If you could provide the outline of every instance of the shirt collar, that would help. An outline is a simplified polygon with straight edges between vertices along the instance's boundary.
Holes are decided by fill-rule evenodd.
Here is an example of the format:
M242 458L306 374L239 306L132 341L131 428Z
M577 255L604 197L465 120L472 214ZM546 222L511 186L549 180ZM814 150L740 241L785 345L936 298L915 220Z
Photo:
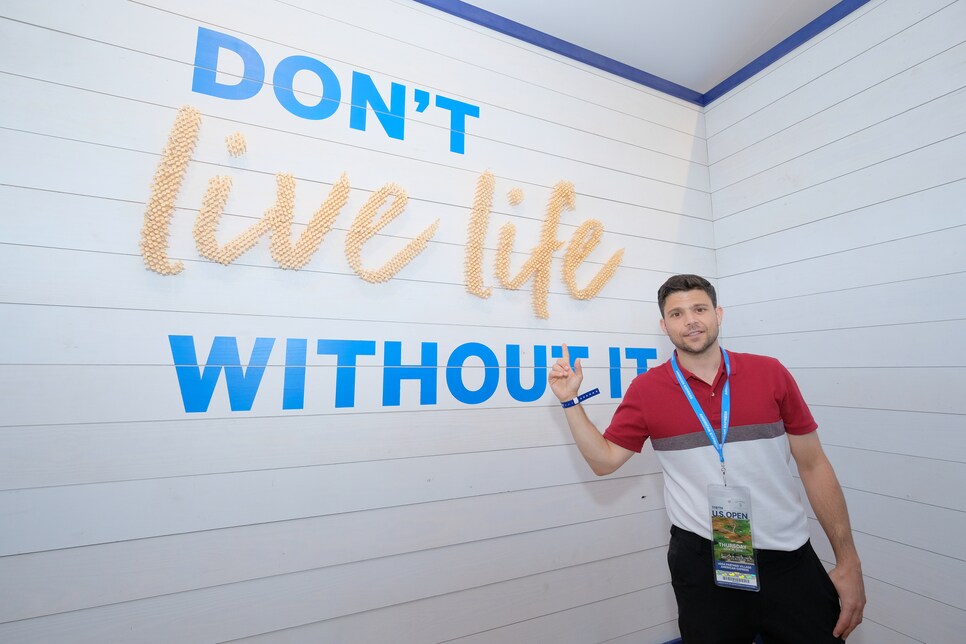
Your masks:
M730 371L732 377L737 373L737 363L734 352L729 351L728 355L730 363ZM687 381L693 379L704 382L682 365L679 359L678 365ZM715 377L714 381L716 384L725 372L724 360L722 358L718 372ZM670 359L665 364L666 371L670 378L676 382L676 378L674 374Z

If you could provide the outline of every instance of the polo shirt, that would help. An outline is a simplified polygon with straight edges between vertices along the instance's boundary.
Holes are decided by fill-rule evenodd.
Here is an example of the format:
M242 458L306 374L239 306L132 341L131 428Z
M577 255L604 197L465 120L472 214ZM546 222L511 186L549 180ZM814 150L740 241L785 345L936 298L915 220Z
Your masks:
M794 480L788 434L804 435L818 428L790 372L775 358L728 351L731 367L731 418L724 452L728 485L749 487L751 493L753 541L756 548L793 551L804 544L809 536L806 513ZM608 441L639 453L649 437L665 475L665 504L672 524L711 540L707 485L722 483L719 457L679 385L669 361L634 378L604 435ZM682 367L682 372L721 441L721 395L727 378L723 362L711 386Z

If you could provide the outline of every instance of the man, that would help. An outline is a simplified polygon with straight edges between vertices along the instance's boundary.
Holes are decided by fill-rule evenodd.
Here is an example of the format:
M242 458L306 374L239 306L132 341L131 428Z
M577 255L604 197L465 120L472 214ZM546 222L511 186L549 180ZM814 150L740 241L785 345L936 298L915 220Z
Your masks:
M765 642L813 644L843 641L862 620L865 598L861 566L854 546L844 495L816 434L816 424L792 376L777 360L763 356L726 352L719 347L718 334L723 315L713 285L697 275L680 275L670 278L658 291L661 328L677 349L670 360L634 379L603 436L591 422L579 404L578 393L583 377L579 358L571 369L567 347L549 374L549 385L562 404L575 442L593 471L600 476L614 472L650 439L665 474L665 502L672 525L668 561L679 612L679 626L684 644L724 643L749 644L759 633ZM808 542L807 517L790 469L789 453L793 456L810 503L833 548L837 566L827 574Z

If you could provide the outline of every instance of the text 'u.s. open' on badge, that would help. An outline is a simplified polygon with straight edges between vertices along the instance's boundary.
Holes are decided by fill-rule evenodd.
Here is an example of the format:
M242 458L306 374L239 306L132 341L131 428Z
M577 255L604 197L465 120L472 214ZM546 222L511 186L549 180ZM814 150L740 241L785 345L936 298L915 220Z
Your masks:
M708 489L713 546L713 557L715 580L717 586L755 591L759 590L756 558L752 540L751 494L748 487L715 485L711 484Z

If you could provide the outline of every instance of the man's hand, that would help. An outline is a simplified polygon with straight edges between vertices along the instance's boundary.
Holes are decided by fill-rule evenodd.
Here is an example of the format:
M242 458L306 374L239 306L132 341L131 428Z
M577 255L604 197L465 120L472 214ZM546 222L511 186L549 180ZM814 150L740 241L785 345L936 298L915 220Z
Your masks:
M840 597L840 615L833 631L833 635L845 639L863 621L863 612L866 601L862 571L859 565L841 565L834 568L828 573Z
M860 561L854 543L844 495L830 463L815 431L802 435L788 435L789 444L810 504L833 549L836 566L828 573L840 597L840 616L833 630L833 635L844 639L861 623L866 600Z
M552 367L548 376L548 382L555 396L562 402L574 399L577 395L583 378L582 369L579 358L576 359L573 370L570 366L569 350L566 344L562 344L562 358L558 359Z

